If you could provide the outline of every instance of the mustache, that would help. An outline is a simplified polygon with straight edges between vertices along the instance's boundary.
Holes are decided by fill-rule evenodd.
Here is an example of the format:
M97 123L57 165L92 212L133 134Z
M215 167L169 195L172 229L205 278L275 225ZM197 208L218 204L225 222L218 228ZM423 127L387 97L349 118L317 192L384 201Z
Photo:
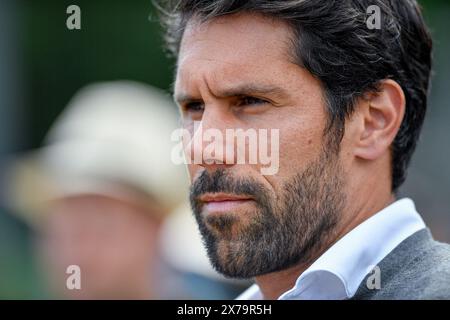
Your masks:
M192 184L190 190L190 199L192 204L200 204L198 198L202 195L208 193L226 193L238 195L243 195L252 197L257 203L267 203L268 194L271 194L264 185L254 179L247 177L243 177L235 178L224 169L219 169L211 173L205 170L202 173Z

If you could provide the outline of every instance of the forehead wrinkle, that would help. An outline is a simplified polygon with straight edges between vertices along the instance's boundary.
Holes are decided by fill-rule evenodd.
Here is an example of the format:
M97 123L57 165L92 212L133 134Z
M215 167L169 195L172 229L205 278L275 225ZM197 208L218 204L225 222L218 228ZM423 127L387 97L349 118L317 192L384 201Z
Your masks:
M283 96L287 95L287 91L282 88L275 85L268 84L248 83L243 83L239 85L234 85L227 88L222 89L221 91L217 93L217 96L224 98L239 96L250 95L268 95Z
M179 58L187 54L186 50L191 52L201 50L205 43L210 43L212 48L221 48L219 52L223 58L225 52L232 58L238 56L236 53L241 49L240 45L244 45L244 51L253 50L256 54L263 52L267 55L272 55L279 59L286 60L290 60L291 55L292 27L287 23L282 20L256 13L238 13L220 17L216 17L210 20L204 21L192 18L188 22L180 44L180 51ZM259 59L257 55L254 58L253 63ZM208 54L212 54L209 49Z
M246 83L241 84L214 90L211 89L206 80L205 79L205 84L207 88L208 93L215 98L220 98L222 99L250 95L267 95L274 96L280 98L285 98L289 96L289 93L284 89L275 85L266 84ZM185 92L181 92L176 94L175 99L178 103L197 100L199 99Z
M214 97L217 98L217 97L211 89L209 83L208 84L208 79L206 73L201 76L200 84L202 84L198 86L197 85L195 90L198 91L198 95L200 96L196 97L197 94L189 93L189 88L186 92L182 90L177 92L176 89L174 95L174 100L179 104L195 101L202 100L201 93L206 91L209 95ZM214 73L212 76L214 77Z
M231 45L220 37L209 37L202 32L220 25L234 28L233 33L246 34L235 29L249 29L252 25L251 21L245 20L244 24L238 21L239 28L229 23L228 17L223 19L217 18L205 23L200 23L204 28L200 28L194 23L188 24L188 31L184 34L177 66L180 83L179 89L187 90L177 95L182 100L190 99L199 100L200 98L191 95L199 96L201 88L198 84L203 83L203 89L215 97L226 97L243 95L248 93L259 94L283 95L289 96L286 91L279 88L270 88L270 84L245 83L245 81L256 83L256 79L249 78L245 79L245 74L249 75L253 73L265 75L267 82L269 73L280 71L282 66L299 67L293 60L291 47L292 31L289 25L284 24L286 33L276 39L278 43L276 51L273 45L264 48L269 50L263 52L252 44L254 57L249 56L248 48L244 48L243 56L247 58L245 65L240 57L238 53L242 48ZM221 48L226 49L221 51L218 57L217 52L209 50L205 51L204 46L208 42L213 42L212 48L217 51ZM260 64L260 59L267 60L273 60L277 66L270 64L265 66ZM197 76L198 85L193 85L192 75ZM236 87L236 78L241 78L241 84ZM258 17L260 21L267 21L267 17ZM268 67L276 68L269 72ZM272 25L277 24L276 21L271 21ZM203 74L198 74L202 68ZM226 89L222 86L231 86ZM263 56L258 57L262 52Z
M198 75L198 80L211 96L225 98L252 94L259 95L265 95L269 94L278 97L286 97L290 96L287 90L280 85L270 82L268 75L274 73L265 68L265 72L258 72L261 66L256 64L244 64L242 65L238 62L208 57L203 57L195 59L195 63L190 63L189 59L183 61L178 73L179 77L177 77L176 81L179 92L175 92L174 96L175 100L198 100L198 98L193 99L192 94L188 92L193 82L191 75ZM260 81L251 75L256 73L265 75ZM286 66L292 69L292 64L288 60L281 62ZM202 63L198 66L199 61L210 63ZM200 90L200 86L197 86L196 90ZM183 86L187 91L183 93ZM201 69L201 74L198 73Z

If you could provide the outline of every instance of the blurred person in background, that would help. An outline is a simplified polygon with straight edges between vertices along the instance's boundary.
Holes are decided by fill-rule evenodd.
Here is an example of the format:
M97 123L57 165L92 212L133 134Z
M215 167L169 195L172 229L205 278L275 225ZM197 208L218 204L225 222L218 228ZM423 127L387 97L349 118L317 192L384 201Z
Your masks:
M45 147L16 164L12 180L15 186L11 196L12 201L38 231L38 246L43 267L47 275L51 290L58 297L90 299L145 299L160 298L170 294L163 280L167 275L160 257L158 246L158 237L164 218L186 198L186 173L182 166L177 167L170 161L170 133L177 125L175 109L162 93L151 87L131 82L112 82L91 85L83 89L76 95L48 134ZM66 287L66 281L71 274L67 272L70 265L79 266L81 290Z

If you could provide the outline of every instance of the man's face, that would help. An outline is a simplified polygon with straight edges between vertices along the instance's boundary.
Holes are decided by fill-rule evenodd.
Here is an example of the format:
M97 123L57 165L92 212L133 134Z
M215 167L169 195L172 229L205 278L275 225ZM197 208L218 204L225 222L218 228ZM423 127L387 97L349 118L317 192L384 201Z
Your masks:
M250 277L284 269L305 260L325 241L338 223L345 200L343 188L345 181L339 155L330 147L324 134L328 119L320 83L306 70L295 64L291 54L291 34L287 24L256 15L242 14L228 16L200 24L194 19L188 25L181 44L175 89L175 96L182 112L184 127L196 136L194 121L200 121L203 132L209 129L217 129L224 133L228 129L257 129L279 129L279 169L275 175L262 175L261 164L239 164L231 163L220 155L189 165L191 180L191 203L211 260L216 269L226 275L236 277ZM192 156L203 152L207 143L189 145ZM225 141L225 150L236 148L230 141Z
M86 194L55 200L50 207L42 239L42 248L50 268L54 287L56 291L72 298L97 299L118 298L135 298L137 288L133 288L129 283L135 272L140 272L143 265L150 268L150 259L154 255L156 223L149 212L131 202L127 202L104 196L92 194ZM74 264L80 267L82 275L82 290L67 290L65 285L67 276L66 271L67 267ZM151 269L143 272L152 272Z

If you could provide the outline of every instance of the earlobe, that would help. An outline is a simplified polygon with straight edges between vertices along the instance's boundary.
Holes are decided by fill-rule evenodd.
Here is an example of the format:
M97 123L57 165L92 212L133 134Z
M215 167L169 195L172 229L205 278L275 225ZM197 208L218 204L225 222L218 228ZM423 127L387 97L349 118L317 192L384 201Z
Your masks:
M361 101L359 112L361 112L360 117L360 133L355 150L355 156L367 160L374 160L380 157L388 151L395 138L403 120L405 109L405 98L403 90L398 83L389 79L381 82L378 91L371 94Z

